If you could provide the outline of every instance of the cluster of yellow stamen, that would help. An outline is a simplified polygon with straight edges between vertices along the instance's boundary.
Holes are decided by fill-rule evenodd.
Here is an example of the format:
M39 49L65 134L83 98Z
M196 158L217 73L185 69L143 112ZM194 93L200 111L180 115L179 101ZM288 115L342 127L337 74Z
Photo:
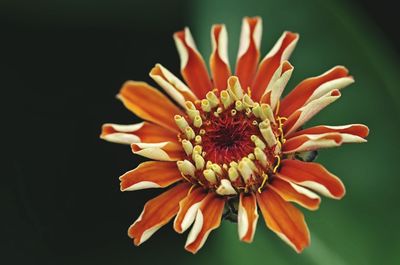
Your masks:
M274 114L269 104L264 103L260 104L253 101L250 96L250 89L247 94L242 90L238 78L233 76L228 79L228 88L217 95L217 90L208 92L206 98L195 102L187 101L185 105L187 117L176 115L174 120L181 132L178 137L187 156L185 160L177 162L178 169L186 180L196 185L200 185L207 189L214 190L217 194L230 196L235 195L239 192L247 192L251 190L262 191L269 179L278 169L280 164L282 143L285 141L282 128L283 118ZM246 126L251 126L250 130L253 132L246 141L246 148L250 148L250 151L238 159L229 159L230 153L236 150L248 150L236 145L231 151L228 146L224 155L218 154L218 150L206 150L213 149L206 144L210 142L210 127L219 119L228 119L237 119L230 126L235 126L237 122L246 119ZM231 135L226 135L218 135L219 139L225 137L230 140ZM224 156L220 161L211 157L219 157L219 155ZM208 152L214 151L213 156ZM247 127L242 130L249 131ZM232 154L233 158L238 154Z

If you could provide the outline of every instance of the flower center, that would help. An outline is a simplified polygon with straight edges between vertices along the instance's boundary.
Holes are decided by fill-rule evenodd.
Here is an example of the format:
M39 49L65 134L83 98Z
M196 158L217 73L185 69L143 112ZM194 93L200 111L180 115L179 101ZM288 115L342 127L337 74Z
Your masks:
M283 138L281 118L276 116L269 105L265 103L255 103L248 94L243 92L237 78L233 76L228 79L228 89L220 92L218 97L215 91L210 91L203 100L194 102L189 101L185 103L187 116L183 117L178 115L175 116L175 121L181 132L178 137L187 156L185 160L177 162L177 166L185 179L195 185L200 185L221 195L234 196L241 192L246 192L258 190L260 192L265 186L266 182L274 176L281 160L281 149Z
M225 111L218 116L211 115L203 127L206 132L202 138L202 144L205 154L204 158L208 161L219 164L228 164L232 161L237 161L253 152L254 144L251 140L251 135L259 135L259 131L256 120L248 118L243 112L231 111L235 109Z

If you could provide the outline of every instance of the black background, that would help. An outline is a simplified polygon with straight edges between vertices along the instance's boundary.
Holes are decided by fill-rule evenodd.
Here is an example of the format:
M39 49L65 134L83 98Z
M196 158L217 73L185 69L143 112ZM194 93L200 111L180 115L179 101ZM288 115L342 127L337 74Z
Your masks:
M165 62L172 72L179 72L179 62L171 36L173 32L182 28L188 19L185 15L186 5L183 1L168 1L168 7L163 6L163 1L151 2L119 1L107 4L88 1L87 5L80 4L56 3L52 1L31 2L5 1L0 4L1 50L2 132L3 138L1 151L6 158L2 171L1 197L2 259L8 264L79 264L112 263L120 256L135 258L140 250L133 248L125 235L126 229L140 212L145 199L155 194L150 191L120 194L118 176L137 165L137 158L130 156L129 148L98 140L101 124L105 122L131 123L137 121L114 97L122 83L127 79L148 80L148 71L155 62ZM389 7L389 1L385 0L375 4L358 1L354 4L363 9L397 48L399 43L398 30L394 30L397 9ZM170 228L159 231L162 235L152 239L152 246L160 245L175 235ZM162 257L173 259L171 248L183 248L164 244ZM151 255L151 246L142 245L145 250Z

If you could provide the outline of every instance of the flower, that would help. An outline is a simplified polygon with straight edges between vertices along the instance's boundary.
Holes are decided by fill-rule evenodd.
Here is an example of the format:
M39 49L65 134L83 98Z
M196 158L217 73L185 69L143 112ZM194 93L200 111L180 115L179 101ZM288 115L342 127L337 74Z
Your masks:
M293 66L287 61L299 38L298 33L284 32L269 53L259 63L262 22L260 17L243 19L235 74L231 73L227 53L227 32L224 25L214 25L211 30L212 52L210 59L211 78L188 28L173 34L181 61L181 71L185 84L159 63L151 70L150 76L176 103L145 82L127 81L117 96L127 108L146 121L131 125L103 124L101 138L109 141L131 145L133 153L151 159L120 177L122 192L143 189L173 187L147 202L141 214L128 230L128 234L138 246L174 217L174 230L181 234L191 227L185 247L188 251L195 253L202 247L211 231L220 225L222 217L237 221L239 238L245 242L252 242L260 210L268 227L299 253L310 244L310 235L302 213L292 202L310 210L318 209L320 202L319 194L335 199L341 199L345 193L344 184L321 165L312 161L318 148L338 147L343 143L363 143L369 132L368 126L357 124L338 126L322 125L303 129L304 124L322 109L339 98L341 94L339 90L355 82L344 66L337 66L318 76L306 79L299 84L281 101L281 95L293 71Z

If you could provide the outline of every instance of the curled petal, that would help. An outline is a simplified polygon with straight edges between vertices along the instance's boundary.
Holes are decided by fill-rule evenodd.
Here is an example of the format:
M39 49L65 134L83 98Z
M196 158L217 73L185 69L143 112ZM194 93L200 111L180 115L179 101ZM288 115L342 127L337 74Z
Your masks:
M146 83L145 82L127 81L125 83L117 96L127 108L143 119L151 121L159 125L175 132L179 131L174 122L174 115L183 115L185 114L165 96L160 92Z
M353 77L348 75L348 71L345 67L341 66L337 66L319 76L306 79L298 85L281 101L279 113L280 116L288 117L298 109L310 102L324 96L325 95L334 90L338 90L343 88L349 85L354 82Z
M185 29L174 34L174 38L181 62L181 72L183 77L188 85L192 90L197 97L201 99L205 98L206 93L212 89L212 85L207 70L205 63L201 55L198 51L196 47L195 43L189 29L185 27Z
M308 121L321 110L330 104L338 99L341 95L339 90L334 90L319 98L312 101L306 105L297 110L292 114L288 118L283 125L283 129L287 138L291 133L296 131L297 129Z
M283 91L291 76L294 68L293 67L288 61L285 61L281 63L281 64L272 76L267 88L266 88L264 93L262 97L261 98L261 102L269 104L273 110L274 110L283 92Z
M251 243L253 240L259 215L258 214L256 200L256 196L252 193L246 194L240 193L240 198L238 210L238 232L240 240L245 241L243 242Z
M200 188L194 188L187 196L186 198L179 202L179 210L175 219L174 224L174 230L179 233L182 233L186 231L194 221L198 210L202 201L207 194L205 193L204 189Z
M177 161L183 159L185 156L181 146L177 142L170 142L150 143L134 143L130 146L134 154L137 154L151 159L163 161Z
M121 182L120 185L121 191L131 191L143 189L154 188L163 188L168 186L182 179L181 174L177 167L175 162L146 161L142 163L137 167L133 170L129 171L124 174L119 178Z
M255 76L260 55L259 51L262 33L262 19L259 17L250 18L246 16L243 20L240 38L239 49L237 58L236 69L236 75L239 79L242 87L245 90L252 85L253 80Z
M326 148L337 147L341 145L343 141L342 134L338 133L324 133L326 134L312 135L300 135L289 139L283 144L283 148L282 152L285 154L297 152L310 151L317 150L322 148Z
M224 197L220 197L214 193L209 193L204 199L201 204L197 212L195 222L189 234L186 242L185 249L194 254L203 246L210 232L215 229L220 225L222 214L224 207L225 201Z
M336 126L321 125L301 130L296 132L292 134L287 138L290 138L305 134L311 135L315 135L328 133L332 133L334 132L342 134L351 135L355 137L351 139L344 137L343 140L345 142L351 140L355 142L365 142L364 138L368 137L369 132L369 128L367 126L360 124L352 124L348 125Z
M310 236L308 228L303 215L299 210L290 203L284 200L272 189L268 188L263 190L262 194L257 194L257 201L265 221L267 227L277 234L280 238L293 248L298 253L302 252L304 248L310 244Z
M147 122L142 122L137 124L125 125L107 123L102 126L102 132L100 138L111 142L125 144L130 144L140 142L144 142L151 143L167 141L176 141L176 133L155 124Z
M252 96L254 100L259 100L269 86L271 79L276 71L283 61L288 60L297 43L299 38L299 34L286 31L282 35L274 46L268 54L264 57L259 66L257 72L252 88Z
M321 200L319 196L313 192L305 188L291 182L283 180L278 177L275 177L269 187L272 189L282 197L285 201L298 203L300 205L310 210L318 210Z
M226 88L228 79L231 75L231 72L229 64L228 53L228 38L226 29L224 25L214 25L211 30L212 48L212 52L210 58L210 67L213 80L214 87L218 89L218 90L222 90Z
M160 64L156 64L151 71L149 75L156 82L181 106L184 108L186 101L193 101L197 99L197 98L189 88L178 78L174 75L168 70Z
M190 187L190 183L181 183L149 201L145 205L143 210L138 219L132 224L128 230L128 234L134 241L134 245L140 245L153 235L160 228L171 220L174 215L178 212L179 207L179 203L186 195Z
M298 160L294 160L284 159L281 164L281 168L278 174L279 177L305 187L313 190L325 196L335 199L341 199L345 194L345 188L343 184L338 177L334 175L327 170L321 165L317 163L307 162L303 162Z

